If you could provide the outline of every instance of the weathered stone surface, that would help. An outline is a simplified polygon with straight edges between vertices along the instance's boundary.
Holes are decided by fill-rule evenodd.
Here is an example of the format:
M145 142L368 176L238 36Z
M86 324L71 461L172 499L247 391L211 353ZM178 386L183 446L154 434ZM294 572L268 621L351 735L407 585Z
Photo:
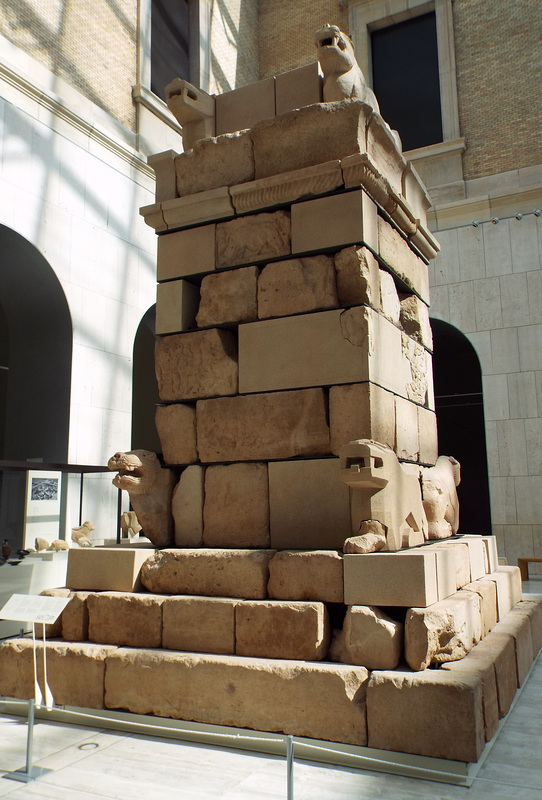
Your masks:
M307 459L309 460L277 461L269 463L270 519L271 546L281 549L339 549L350 532L350 511L348 487L338 479L339 464L337 459Z
M442 670L457 673L470 672L479 677L481 683L485 733L486 742L490 740L496 733L499 723L499 709L497 683L492 653L488 648L480 652L478 646L470 651L465 657L458 661L443 663Z
M199 225L220 219L224 220L234 217L235 211L231 201L228 187L221 187L162 202L161 207L162 217L169 231L191 226Z
M263 269L258 282L258 317L262 319L301 313L318 309L336 308L338 304L333 258L324 254L310 257L277 262L268 265Z
M246 393L371 381L403 397L409 396L412 379L410 360L403 355L402 335L400 330L379 314L367 307L357 306L344 310L339 309L249 323L239 326L239 391ZM381 351L387 353L384 360L380 355Z
M113 647L87 643L47 642L47 679L56 704L99 709L104 708L104 677L106 657L117 649ZM17 639L4 641L0 646L0 695L30 700L34 695L33 653L31 639ZM42 649L38 646L38 654L37 663L40 688L44 695Z
M155 423L162 447L163 456L166 464L191 464L197 461L196 438L196 406L178 403L166 406L156 406Z
M211 329L169 336L157 340L155 351L155 366L160 398L164 403L203 398L218 395L231 395L237 393L238 375L236 337L231 331Z
M418 341L427 349L432 350L433 345L432 334L429 318L429 310L426 304L421 301L415 294L405 295L399 295L400 301L400 323L402 328L409 336Z
M423 670L431 665L461 659L480 641L482 632L479 595L468 592L459 592L426 608L410 608L407 612L405 623L405 658L409 666L416 671Z
M444 539L458 532L459 522L459 505L456 488L460 482L460 465L452 456L439 456L434 467L422 468L420 474L424 508L428 523L428 538L434 540ZM470 555L467 551L467 564L466 571L468 576L464 583L468 582L470 578Z
M174 519L175 533L175 546L180 547L199 547L203 542L203 515L204 493L204 481L205 469L198 465L190 465L182 472L178 483L173 492L172 499L172 514Z
M344 598L342 557L337 551L313 550L309 551L278 551L269 564L269 571L268 594L270 598L286 600L307 600L338 603L342 603Z
M275 552L274 550L229 550L207 549L166 549L158 552L146 562L142 571L142 582L149 591L162 594L187 594L212 597L228 597L252 599L263 599L267 597L267 584L269 576L269 563Z
M515 607L514 611L520 613L524 613L528 615L531 623L531 629L533 653L535 658L542 646L542 602L539 598L534 599L526 598L519 602Z
M161 646L162 624L162 616L161 605L165 598L144 593L123 593L106 592L98 594L88 594L87 601L89 624L88 635L91 642L124 646L157 648Z
M193 148L175 157L176 184L179 197L217 188L241 183L254 179L254 166L252 140L248 130L236 132L203 139L195 143Z
M378 238L377 229L377 208L369 196L360 191L333 195L297 203L291 206L291 249L293 254L319 251L328 248L364 244L376 251Z
M162 606L163 621L162 640L162 648L192 652L202 652L220 654L235 654L235 609L236 601L225 598L180 596L166 598Z
M497 623L497 607L496 584L492 581L483 579L479 579L464 586L462 590L465 591L475 592L480 598L480 609L482 625L482 638L484 638Z
M395 324L399 324L401 309L398 293L392 275L384 270L379 270L380 288L380 307L385 317Z
M71 548L68 553L68 562L66 582L69 588L74 591L111 591L128 592L137 591L140 587L140 573L142 565L153 553L153 549L131 548L107 548L87 548L81 549Z
M236 655L245 656L312 661L322 660L327 655L330 639L329 619L327 610L322 602L266 601L245 602L237 605L235 609L235 623Z
M395 448L398 458L410 461L419 461L419 456L418 407L414 402L403 397L395 397Z
M486 559L486 549L485 544L481 537L471 536L461 538L460 542L468 546L471 578L471 581L476 581L481 578L485 577L486 573L485 565Z
M201 299L197 316L198 327L252 321L258 319L257 294L257 288L259 271L257 267L252 266L208 275L203 278L201 286Z
M451 555L454 566L455 575L456 589L460 589L470 582L470 570L469 551L467 546L456 541L450 542L443 541L426 546L425 550L446 549Z
M372 672L367 692L368 746L401 752L467 762L476 762L481 754L485 739L482 684L479 676L473 673L429 670L419 673L397 671Z
M521 612L517 612L514 607L503 619L500 619L494 629L494 633L506 633L513 638L515 647L518 687L522 686L533 661L534 657L532 642L531 625L529 616Z
M46 633L46 638L60 638L62 635L62 613L54 623L47 624L45 627ZM52 597L69 597L71 593L69 589L63 587L61 588L56 588L46 589L40 592L40 595Z
M62 637L65 641L78 642L84 642L88 640L88 630L89 620L88 609L86 600L90 592L72 592L70 601L61 616L62 628Z
M161 235L158 239L157 274L158 281L165 281L192 275L203 274L214 271L215 267L215 238L216 224L211 224L185 230L177 231Z
M351 606L347 609L342 631L334 631L334 636L330 652L331 660L364 666L371 670L395 669L401 661L403 652L403 625L391 618L379 609L371 606Z
M330 387L329 400L331 451L337 456L341 447L354 440L361 439L372 439L395 450L395 396L374 383L362 383L334 386Z
M322 163L366 150L366 124L371 111L369 106L357 101L345 101L339 102L318 104L295 110L281 116L260 122L252 128L251 134L254 144L255 172L257 179Z
M216 231L216 268L243 265L289 255L291 251L290 239L291 235L290 214L283 210L274 212L242 217L226 222L217 224Z
M158 284L157 289L156 317L155 334L164 334L181 332L196 327L195 320L199 302L199 291L197 287L187 281L180 279Z
M233 547L237 548L256 547L269 547L269 500L267 464L259 463L238 463L234 464L210 466L206 469L203 516L204 522L203 543L205 547Z
M515 650L513 637L506 633L492 630L466 657L464 661L468 661L472 657L488 659L494 665L496 681L499 712L499 718L503 718L508 712L517 690L517 672ZM462 662L454 662L460 664Z
M360 745L366 745L365 695L368 673L364 668L325 663L317 664L279 660L254 659L232 656L200 655L163 652L158 656L155 652L122 649L109 659L106 680L106 704L108 708L122 708L133 712L259 730L264 730Z
M403 332L401 336L402 348L402 356L409 365L410 375L406 383L406 392L401 393L409 399L421 405L427 405L433 408L432 365L431 358L427 351L417 342L409 337Z
M226 397L200 401L197 405L197 434L199 454L202 462L237 461L296 457L329 454L329 430L326 418L326 405L323 389L315 388L298 391L265 393L230 398Z
M518 567L501 565L488 575L487 578L495 582L497 591L497 602L498 620L503 619L508 612L512 609L514 605L522 599L522 589L521 576Z
M437 426L436 415L433 410L418 405L418 424L419 446L419 459L422 464L429 465L434 465L438 457L438 449Z
M336 274L338 297L341 306L367 304L376 310L380 308L379 271L378 263L371 251L364 247L351 246L343 249L335 254L334 259Z
M378 217L378 253L382 259L390 268L398 276L411 288L416 292L425 303L429 303L429 283L427 266L420 257L416 255L407 242L396 229L381 217Z

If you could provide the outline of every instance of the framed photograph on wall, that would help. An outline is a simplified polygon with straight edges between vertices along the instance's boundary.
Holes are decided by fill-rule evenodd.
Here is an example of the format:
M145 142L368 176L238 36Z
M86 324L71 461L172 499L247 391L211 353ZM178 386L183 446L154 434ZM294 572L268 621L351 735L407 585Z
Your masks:
M60 537L60 516L61 472L37 471L29 470L27 474L24 547L26 549L35 548L35 539L39 537L51 542Z

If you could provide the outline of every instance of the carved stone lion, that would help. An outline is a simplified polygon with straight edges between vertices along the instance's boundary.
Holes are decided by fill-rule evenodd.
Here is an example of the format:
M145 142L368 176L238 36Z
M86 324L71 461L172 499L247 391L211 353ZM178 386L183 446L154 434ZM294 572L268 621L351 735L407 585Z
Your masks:
M324 102L329 102L347 99L355 99L363 101L372 107L375 112L379 113L379 106L373 91L367 86L363 73L357 62L350 38L336 26L328 24L315 33L315 43L317 50L317 56L324 75L323 94Z
M138 449L128 452L117 452L108 461L108 469L119 472L113 480L113 485L129 493L131 503L146 537L159 548L166 547L173 543L173 519L171 513L171 498L175 480L174 473L168 469L163 469L155 453L145 450Z
M455 458L447 456L441 456L437 459L436 466L429 468L422 468L421 477L423 504L428 523L428 539L442 539L457 533L459 525L459 505L456 488L460 482L460 464Z

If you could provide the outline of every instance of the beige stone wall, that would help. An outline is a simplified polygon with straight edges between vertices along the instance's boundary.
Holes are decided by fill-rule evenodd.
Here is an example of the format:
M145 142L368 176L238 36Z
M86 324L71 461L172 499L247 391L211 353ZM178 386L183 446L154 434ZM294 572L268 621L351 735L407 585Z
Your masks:
M249 84L258 80L258 4L252 0L226 0L226 2L214 3L212 7L211 29L210 80L209 93L220 94Z
M459 109L461 135L467 139L467 149L464 158L464 176L469 179L534 165L540 162L540 131L536 121L540 105L540 87L536 75L536 68L542 35L542 18L539 0L523 0L519 4L492 0L456 0L453 5Z
M95 0L91 3L61 0L5 0L0 6L0 33L73 86L123 124L133 129L135 122L135 112L131 97L131 86L137 83L137 0L118 0L114 3L103 0Z
M260 78L264 78L312 63L316 60L314 41L314 32L326 23L336 24L344 31L348 33L348 9L341 6L339 0L310 0L310 2L293 2L289 0L259 0L259 28Z

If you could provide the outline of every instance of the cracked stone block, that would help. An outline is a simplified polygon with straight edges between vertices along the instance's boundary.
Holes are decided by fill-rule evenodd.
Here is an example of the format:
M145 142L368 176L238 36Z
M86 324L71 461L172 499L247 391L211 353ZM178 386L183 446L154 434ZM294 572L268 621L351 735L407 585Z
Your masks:
M201 299L197 316L197 325L201 327L231 323L248 322L258 319L257 294L258 277L259 271L257 267L247 267L208 275L203 278L201 286Z
M337 308L338 302L333 257L322 255L276 262L269 264L263 269L258 282L258 317L261 319L284 316L312 311L320 309Z
M270 600L264 601L245 602L237 605L235 611L235 623L236 655L311 661L321 661L326 656L330 640L329 619L327 609L323 603L311 602Z
M196 406L178 403L166 406L156 406L155 423L162 447L163 456L165 464L191 464L197 461L196 436Z

